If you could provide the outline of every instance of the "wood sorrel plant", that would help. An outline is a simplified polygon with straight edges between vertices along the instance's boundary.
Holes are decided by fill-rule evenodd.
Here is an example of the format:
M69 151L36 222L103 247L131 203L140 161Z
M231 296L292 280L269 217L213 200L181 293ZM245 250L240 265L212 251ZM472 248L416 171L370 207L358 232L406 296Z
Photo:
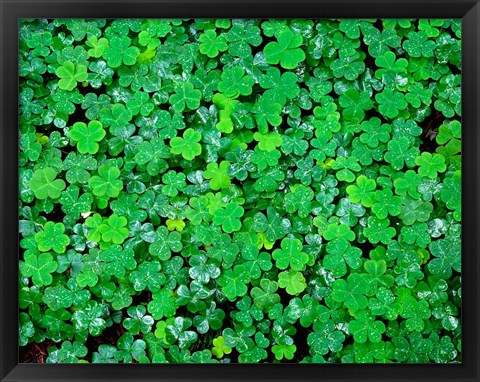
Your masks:
M58 363L186 363L257 363L261 362L330 363L461 363L461 123L461 25L459 20L316 20L45 19L20 21L20 195L20 361Z

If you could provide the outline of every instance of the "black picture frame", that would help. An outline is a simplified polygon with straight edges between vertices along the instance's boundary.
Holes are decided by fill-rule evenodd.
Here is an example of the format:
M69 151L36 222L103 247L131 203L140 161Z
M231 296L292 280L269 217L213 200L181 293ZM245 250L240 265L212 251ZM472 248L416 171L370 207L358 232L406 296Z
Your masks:
M480 243L478 194L480 177L480 133L480 5L478 0L281 0L136 0L79 0L75 1L57 0L0 0L0 71L1 75L0 98L0 246L0 381L9 381L166 381L304 381L458 381L467 382L480 381L479 300L479 256ZM17 112L18 102L18 18L88 18L159 17L264 18L462 18L462 99L463 103L462 192L463 213L462 222L462 253L463 299L462 314L463 336L463 364L435 364L350 364L214 365L193 364L189 365L47 365L18 363L18 214L18 120Z

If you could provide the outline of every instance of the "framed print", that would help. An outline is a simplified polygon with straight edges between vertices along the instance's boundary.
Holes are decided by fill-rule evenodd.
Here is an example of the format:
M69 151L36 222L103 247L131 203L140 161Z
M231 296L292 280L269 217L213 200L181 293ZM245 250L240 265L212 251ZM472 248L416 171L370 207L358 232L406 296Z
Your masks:
M2 1L1 174L2 381L53 380L293 380L349 380L478 381L478 200L479 6L477 1L400 1L382 2L193 1L168 2Z

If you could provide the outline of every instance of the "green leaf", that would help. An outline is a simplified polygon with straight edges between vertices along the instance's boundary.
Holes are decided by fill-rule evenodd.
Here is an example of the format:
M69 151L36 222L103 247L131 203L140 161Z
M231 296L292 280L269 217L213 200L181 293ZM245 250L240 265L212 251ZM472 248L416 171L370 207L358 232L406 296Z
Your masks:
M344 109L342 114L345 119L355 122L359 122L363 120L365 116L365 111L372 109L374 105L370 95L366 91L359 92L355 89L349 89L339 97L339 103Z
M188 110L193 110L197 109L200 105L200 101L202 94L200 90L194 88L193 84L189 82L183 82L175 84L175 94L170 95L169 101L173 108L177 112L181 112L188 108Z
M42 253L37 256L35 253L24 254L25 261L22 266L20 270L23 276L27 277L31 277L34 284L39 287L49 285L52 283L52 278L51 273L55 272L57 268L57 262L55 262L51 254L47 253Z
M152 294L152 301L149 302L147 307L152 316L156 321L164 317L169 317L175 314L178 307L176 299L173 295L172 291L167 289L163 289L159 291Z
M144 334L149 333L154 323L154 321L152 317L146 314L146 308L142 305L137 306L132 306L128 308L127 312L129 316L128 318L124 319L123 324L124 326L131 334L136 335L141 332Z
M428 152L424 152L419 156L415 158L415 164L419 166L418 173L423 176L433 179L437 177L437 173L446 171L445 159L442 155L438 154L432 154Z
M99 113L100 119L102 123L105 127L110 127L112 131L112 129L118 128L125 127L132 118L132 114L123 104L119 104L115 103L111 108L102 108Z
M115 359L118 361L122 361L122 363L132 363L132 359L139 361L145 354L146 344L144 340L138 339L134 340L132 333L127 332L120 337L117 342L117 346L118 350L115 354Z
M127 223L127 218L113 214L104 223L100 225L99 230L102 235L102 240L106 242L112 242L116 244L121 244L129 235L129 230L125 227Z
M228 43L228 52L232 55L238 57L246 58L252 55L252 46L256 47L260 45L262 41L262 37L260 33L260 30L257 25L250 25L241 21L240 23L234 23L229 31L225 36Z
M246 294L247 290L246 284L249 282L250 278L248 273L243 265L236 265L233 270L229 269L222 271L222 273L218 280L219 285L222 287L222 291L225 295L230 301L234 301L237 296L242 296Z
M219 53L227 50L228 46L225 39L224 35L217 36L216 32L212 30L206 30L199 38L200 44L199 49L202 54L206 54L208 57L212 58L216 57Z
M374 179L368 179L365 175L360 175L356 180L356 185L349 185L346 190L349 196L350 201L354 203L361 202L364 207L370 207L374 204L376 183Z
M362 122L361 127L364 132L360 136L360 141L368 146L372 148L376 148L380 142L385 143L390 140L390 133L391 129L390 125L385 124L381 125L380 119L374 117L369 120Z
M303 218L309 216L311 209L311 205L310 201L313 199L314 195L313 191L308 187L301 185L295 185L291 187L290 192L285 195L285 207L288 212L292 213L298 210L298 215Z
M372 210L379 219L385 219L388 215L393 216L398 216L401 212L402 203L402 199L398 196L394 196L390 188L384 188L383 190L379 190L375 191L375 203L371 207Z
M107 250L103 251L101 255L101 259L106 263L103 269L104 272L110 275L113 275L118 278L122 278L126 275L127 271L131 271L135 269L137 264L134 258L135 254L132 249L127 248L125 249L116 243L108 248Z
M140 53L140 50L136 47L131 45L131 39L126 36L119 37L115 36L110 39L108 47L104 49L102 57L106 59L109 66L113 68L119 67L122 63L125 65L130 65L130 66L135 64Z
M283 270L289 268L295 271L300 271L304 270L309 259L308 255L302 251L303 247L301 242L299 240L295 239L284 238L281 242L281 249L277 249L273 252L272 256L275 260L278 268Z
M116 167L104 164L98 168L98 175L92 176L89 180L89 184L92 188L93 194L97 196L103 196L116 197L121 193L119 192L123 189L123 185L122 181L118 179L120 175L120 170Z
M368 340L373 343L381 342L382 337L382 333L384 333L386 329L384 323L380 321L376 321L374 316L370 315L367 311L362 311L357 314L354 320L350 321L348 328L349 332L353 335L355 341L359 343L364 343Z
M428 221L433 210L432 204L428 202L424 202L421 200L416 200L409 197L405 197L403 202L401 214L399 216L402 220L405 225L413 225L416 221L423 222Z
M231 164L227 161L222 161L219 165L214 162L208 164L205 171L204 171L203 175L206 179L210 179L209 183L212 190L218 190L229 187L231 183L231 180L228 173L228 169Z
M379 242L386 244L395 236L396 232L395 228L390 226L389 218L384 219L380 219L376 217L370 217L368 220L368 225L364 230L364 234L372 244L376 244Z
M90 57L99 58L102 56L105 50L108 46L108 41L106 38L102 38L98 39L97 36L92 36L87 39L86 44L88 46L92 48L87 51L87 52Z
M412 57L429 57L433 56L435 47L435 42L428 39L428 35L422 31L416 32L412 31L407 34L408 39L403 42L402 46L408 53Z
M252 87L255 83L254 79L247 74L245 76L245 70L240 67L235 67L233 68L224 70L221 76L221 81L218 85L218 90L224 95L229 98L236 98L240 95L246 96L252 93Z
M328 320L325 322L316 321L314 325L314 332L310 333L307 338L307 343L315 354L326 355L330 351L334 352L338 352L342 350L343 344L345 340L345 335L340 331L335 329L335 325L332 320Z
M286 271L280 272L278 276L278 284L281 288L285 288L286 292L291 295L297 295L305 290L306 286L306 281L304 277L301 272L298 272L292 269Z
M64 64L56 69L56 74L60 79L58 83L61 90L72 91L76 87L78 82L82 82L86 80L88 76L87 71L87 67L83 65L77 65L67 60Z
M368 283L360 274L352 274L347 277L347 280L341 279L335 280L333 283L333 292L332 297L335 301L344 303L347 308L354 312L365 309L368 303L368 299L364 296L367 294L369 287Z
M174 154L181 154L184 159L191 160L202 153L202 146L198 143L200 141L202 136L200 132L198 132L191 128L185 130L182 137L175 137L170 140L171 152Z
M192 322L191 318L176 317L173 325L167 325L166 330L166 339L167 343L172 344L177 341L179 345L180 349L188 348L192 343L196 341L198 337L197 333L191 330L186 330L191 326Z
M69 133L71 139L77 142L77 150L82 154L90 153L88 154L94 154L98 151L99 147L97 142L102 140L105 136L106 133L101 123L97 121L89 121L88 126L82 122L76 122L73 126Z
M270 132L265 134L261 134L257 132L257 133L254 134L254 138L258 143L258 147L260 150L269 152L273 151L282 144L282 138L278 133L274 132Z
M288 360L294 359L293 358L297 348L295 345L285 345L281 344L283 345L276 345L272 346L272 352L274 353L275 357L277 360L281 360L284 358Z
M56 199L60 197L62 190L64 190L66 186L65 182L61 179L54 179L57 177L57 173L52 167L47 167L42 169L35 171L29 183L30 189L35 193L35 197L39 199L45 199L47 198Z
M381 114L391 119L397 117L399 114L400 110L404 110L407 106L407 102L406 102L402 93L386 89L380 93L376 94L375 99L379 105L378 107Z
M213 345L212 352L213 355L218 358L223 358L224 355L228 355L232 352L231 348L225 345L225 341L222 335L218 337L213 339L212 342Z
M171 257L172 253L170 252L180 252L183 247L181 240L181 234L178 232L169 232L166 227L161 227L157 229L156 240L150 245L149 249L149 253L163 261L167 260Z
M346 239L342 237L334 239L327 244L327 253L323 260L323 266L328 270L332 271L333 275L337 277L344 276L347 272L347 264L351 269L356 269L360 268L362 263L361 258L361 249L354 247L352 247Z
M371 276L369 281L376 291L378 286L387 287L391 287L394 282L393 276L386 274L387 268L386 262L383 260L368 260L364 262L364 267L367 273ZM375 341L370 340L374 343Z
M269 311L274 305L280 302L280 296L276 292L278 288L278 284L274 281L271 281L267 279L260 279L260 287L256 287L252 288L251 294L254 300L255 306L265 311Z
M61 253L65 252L66 248L70 242L70 240L68 236L64 234L65 228L64 224L62 223L47 222L44 226L44 231L38 232L35 236L35 240L37 243L37 247L40 251L45 252L49 251L52 249L57 253Z
M410 168L414 166L416 158L419 153L419 149L415 147L410 147L410 141L405 137L401 137L399 138L388 142L388 150L385 154L385 160L390 163L393 169L397 170L402 170L405 165Z
M428 268L430 272L444 279L449 279L452 274L452 269L458 272L461 272L461 249L460 240L449 237L448 236L447 238L438 240L430 243L429 248L430 252L435 258L431 259L428 264Z
M282 74L279 69L272 67L267 69L266 73L260 77L259 82L260 86L265 89L263 96L271 99L273 103L277 103L281 105L285 105L287 99L293 99L299 95L300 91L298 84L298 79L297 75L291 72L286 72Z
M280 63L281 66L286 69L293 69L297 67L299 63L305 59L305 54L301 48L299 48L303 42L302 36L294 33L288 29L278 35L277 42L270 42L265 46L264 51L267 63L272 64L276 64Z

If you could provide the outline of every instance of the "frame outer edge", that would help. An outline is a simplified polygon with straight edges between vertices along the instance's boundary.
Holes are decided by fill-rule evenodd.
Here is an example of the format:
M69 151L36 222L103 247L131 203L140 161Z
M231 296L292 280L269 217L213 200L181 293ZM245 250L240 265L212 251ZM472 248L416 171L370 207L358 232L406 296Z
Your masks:
M5 216L10 216L10 211L17 208L17 203L12 203L11 197L13 192L17 191L18 185L7 190L8 180L12 164L6 163L12 152L18 150L11 143L9 148L7 143L16 133L7 131L6 127L17 122L17 116L8 109L17 103L17 99L13 97L7 98L7 90L17 85L17 78L8 78L6 70L14 61L15 73L18 66L17 55L7 56L5 48L0 50L0 71L2 75L3 85L0 90L0 119L3 123L0 127L0 193L2 197L0 204L0 235L5 239L16 230L16 225L9 224ZM459 0L457 10L452 10L452 14L458 14L460 8L465 11L464 19L476 25L474 36L469 36L470 46L464 46L464 50L473 49L477 54L468 54L469 64L467 63L469 82L462 82L462 103L467 99L467 92L471 99L469 112L463 115L472 128L472 141L469 147L474 147L469 152L468 158L472 163L466 163L465 168L474 168L478 175L480 159L480 135L477 130L480 126L480 79L479 75L480 55L480 4L476 1L469 0L465 1ZM6 381L35 380L24 374L26 364L11 365L11 360L16 357L17 352L11 352L11 342L5 341L17 336L12 333L12 323L3 313L0 317L0 360L0 381ZM480 175L470 182L470 191L469 206L475 213L469 228L472 246L469 251L474 260L471 274L476 278L480 275L479 262L476 256L480 255L479 228L480 204L477 200L480 187ZM9 300L11 295L17 291L17 286L13 291L10 281L17 277L17 270L13 273L11 268L7 274L7 268L13 263L9 258L13 258L13 262L19 260L14 256L5 256L11 252L4 240L0 241L0 281L2 306ZM4 47L12 47L12 38L11 27L17 20L11 20L17 13L11 11L15 1L9 0L0 0L0 14L1 18L0 39ZM474 321L471 326L476 330L472 338L474 344L470 350L475 350L476 356L480 355L479 331L478 327L480 308L478 304L479 293L477 280L476 289L465 292L463 303L469 303L470 316L469 321ZM478 360L474 359L468 363L475 375L459 376L457 381L468 382L480 381L480 366ZM44 381L63 380L57 376L47 380L39 374L40 379L34 379L39 382ZM72 373L70 379L78 382L90 380L83 377L77 378ZM186 380L182 379L172 379L168 378L160 379L164 382ZM19 0L17 5L27 5L33 2ZM61 1L50 1L50 5L62 5ZM379 1L366 0L365 4L380 3ZM436 5L445 5L446 1L438 0ZM467 253L467 248L462 247L462 257ZM153 1L143 1L144 4L153 5ZM465 177L462 177L462 191L465 185ZM250 382L260 382L260 379L251 379ZM64 6L73 1L64 0ZM192 2L179 0L179 4ZM86 4L92 1L75 1ZM106 382L118 379L101 379ZM103 5L114 1L102 1ZM157 5L160 5L166 1L157 1ZM207 381L193 378L187 380ZM206 1L211 3L221 4L216 1ZM392 381L402 381L393 377ZM326 1L327 4L332 5L332 1ZM462 199L462 208L466 205ZM415 379L410 382L421 382ZM429 1L421 1L424 5ZM37 3L47 3L41 0ZM227 5L232 2L226 0ZM26 13L30 13L27 6ZM314 377L310 380L319 380ZM336 380L339 382L347 380Z
M480 365L479 361L480 353L480 322L479 287L478 280L480 273L480 264L478 257L480 250L480 204L479 200L480 184L480 89L480 2L476 3L465 15L462 21L462 39L464 43L462 47L462 109L466 112L462 112L462 136L468 128L469 140L462 140L462 146L468 150L462 150L462 290L462 352L464 352L464 366L474 375L469 375L469 381L480 381ZM466 109L464 105L468 99L470 108ZM467 179L466 174L473 174L473 179ZM469 267L465 267L467 255L469 259ZM465 333L467 326L472 333ZM470 212L468 216L464 213L468 208Z
M11 10L11 2L0 0L0 39L1 43L0 56L0 69L2 84L0 92L0 182L0 290L2 313L0 317L0 376L1 380L18 366L18 324L19 320L18 301L18 186L18 177L12 175L18 174L18 143L18 126L18 21ZM7 306L11 306L12 298L17 311L7 316ZM17 216L17 222L12 225L11 216ZM11 93L14 88L17 95L12 97Z

